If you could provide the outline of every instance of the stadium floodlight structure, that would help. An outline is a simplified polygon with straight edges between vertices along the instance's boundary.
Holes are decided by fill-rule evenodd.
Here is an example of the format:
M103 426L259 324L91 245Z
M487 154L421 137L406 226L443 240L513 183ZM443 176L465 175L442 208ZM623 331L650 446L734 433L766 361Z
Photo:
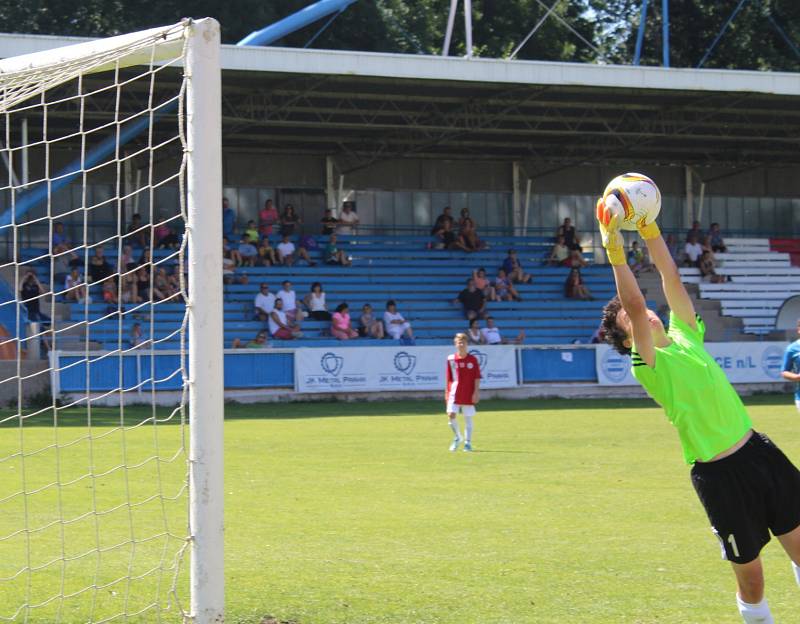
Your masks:
M11 284L12 297L0 306L0 395L12 396L12 410L0 411L0 622L192 621L198 624L222 621L224 616L222 447L223 397L220 30L217 21L207 18L0 61L0 146L6 171L0 174L0 241L5 245L0 277ZM49 378L51 390L30 400L28 388ZM135 211L146 215L143 225L128 229L125 218ZM130 246L150 248L129 263ZM64 279L62 268L78 272ZM15 174L20 165L31 176Z

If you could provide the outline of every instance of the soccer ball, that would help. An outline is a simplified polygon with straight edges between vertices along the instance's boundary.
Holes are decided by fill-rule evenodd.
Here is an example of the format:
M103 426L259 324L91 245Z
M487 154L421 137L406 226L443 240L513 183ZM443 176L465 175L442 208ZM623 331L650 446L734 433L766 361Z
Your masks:
M661 194L656 184L647 176L637 173L625 173L614 178L606 187L603 194L603 198L606 208L619 216L620 229L635 231L639 225L652 223L658 216L661 206Z

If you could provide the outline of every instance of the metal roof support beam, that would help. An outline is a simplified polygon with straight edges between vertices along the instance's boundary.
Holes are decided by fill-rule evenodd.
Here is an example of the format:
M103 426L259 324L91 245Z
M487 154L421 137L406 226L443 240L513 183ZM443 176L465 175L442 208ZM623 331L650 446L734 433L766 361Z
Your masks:
M646 23L646 18L648 7L648 0L642 0L640 15L640 21L638 29L633 65L638 66L640 63L641 55Z

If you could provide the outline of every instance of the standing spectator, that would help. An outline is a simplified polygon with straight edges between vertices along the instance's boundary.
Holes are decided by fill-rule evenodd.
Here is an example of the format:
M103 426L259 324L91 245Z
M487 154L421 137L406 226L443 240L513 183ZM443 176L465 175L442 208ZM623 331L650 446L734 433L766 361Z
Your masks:
M795 406L800 413L800 339L798 339L790 344L786 349L784 354L782 372L782 378L795 384ZM796 327L798 337L800 338L800 318Z
M556 234L556 238L563 237L565 245L571 250L576 249L581 250L579 242L579 237L574 226L573 226L569 217L565 217L562 224L558 229Z
M332 316L331 333L334 337L340 340L346 340L358 337L358 332L352 328L348 304L343 302L338 305Z
M521 263L518 258L516 250L512 248L508 252L507 257L503 260L502 268L512 283L531 283L532 276L524 272Z
M331 208L326 208L324 214L323 218L321 219L322 227L322 235L328 236L334 233L339 222L333 215Z
M254 245L258 243L260 239L259 230L256 226L255 221L249 220L243 234L248 236L250 240Z
M570 271L566 279L564 289L564 297L572 299L589 300L593 300L591 293L584 283L580 270L576 268L570 269Z
M274 206L272 199L267 199L264 204L264 206L258 215L259 221L259 232L261 237L269 237L273 232L273 227L280 219L278 212Z
M372 306L368 303L365 303L362 307L362 312L360 319L359 335L363 337L369 337L383 339L385 335L383 323L374 317Z
M229 205L229 201L227 198L223 198L222 203L222 212L223 236L229 240L234 240L236 236L236 215L233 209Z
M73 267L65 280L65 288L64 297L65 301L81 303L85 302L92 303L88 296L83 276L79 272L77 268Z
M27 311L28 320L34 322L42 321L46 322L51 320L41 312L40 302L40 298L46 291L33 270L28 270L25 274L20 287L20 299L24 304Z
M149 241L145 232L146 228L142 223L140 214L137 213L132 215L132 219L127 229L126 242L132 245L133 247L142 249L143 248L148 247Z
M486 272L485 268L481 267L473 271L473 275L472 277L478 290L482 292L486 300L490 302L495 301L499 301L494 288L486 276Z
M276 299L274 308L270 313L268 322L270 333L274 338L282 340L289 340L301 337L302 333L297 323L291 320L283 308L283 301L280 299Z
M703 233L701 229L700 221L694 220L691 228L687 231L685 239L688 243L693 236L696 242L700 243L699 242L703 241Z
M288 279L282 282L282 289L276 295L276 300L282 300L282 308L289 320L293 323L299 325L303 319L304 315L297 305L297 297L296 293L292 288L292 284Z
M462 306L463 312L466 319L471 320L475 318L483 318L485 314L486 303L486 299L482 292L476 288L475 279L469 278L467 281L467 287L461 291L453 302L456 305Z
M359 223L359 218L354 209L354 202L350 201L345 201L342 205L342 210L338 218L339 223L337 227L337 234L350 236L356 234Z
M63 222L56 222L53 227L52 242L52 254L60 254L66 252L71 248L71 244L65 233Z
M286 204L283 212L280 217L280 233L282 237L294 235L297 226L302 223L302 219L297 215L292 204Z
M493 317L489 316L486 319L486 326L480 332L485 343L490 345L503 344L508 344L508 340L503 338L498 327L495 324ZM525 336L524 330L520 330L513 342L515 344L522 344L524 340Z
M104 254L104 250L101 245L94 249L94 254L89 262L89 278L91 283L99 283L112 274L112 267L106 260Z
M569 262L571 251L566 244L563 236L558 236L555 244L554 244L549 257L547 263L551 265L556 265L567 266Z
M259 291L255 297L254 304L254 314L256 319L265 322L269 319L269 316L275 306L276 296L269 291L269 285L266 283L261 283Z
M253 267L258 256L258 250L253 244L249 235L245 232L238 247L238 251L242 261L242 266Z
M684 251L686 258L685 262L687 266L697 266L699 260L702 255L703 251L702 245L698 242L697 235L691 234L685 246Z
M497 300L502 301L522 301L521 297L509 279L504 269L500 268L494 281L494 286Z
M336 234L331 234L328 243L325 248L323 256L326 264L333 265L350 266L351 262L349 258L342 249L338 247Z
M713 252L717 253L725 253L727 249L721 234L719 223L715 222L711 224L708 234L708 244Z
M307 309L311 318L318 321L331 321L331 313L327 310L326 299L326 295L320 282L316 281L311 284L310 291L305 297L303 302Z
M399 312L397 312L396 303L394 300L388 300L386 304L386 310L383 317L386 332L393 340L399 340L404 336L413 341L413 334L411 326Z
M441 214L437 218L431 230L431 235L435 238L442 240L442 234L446 229L452 232L454 220L451 214L451 206L445 206Z
M479 322L477 318L473 318L473 319L469 321L469 325L466 334L469 344L480 345L485 344L485 340L483 335L479 326Z

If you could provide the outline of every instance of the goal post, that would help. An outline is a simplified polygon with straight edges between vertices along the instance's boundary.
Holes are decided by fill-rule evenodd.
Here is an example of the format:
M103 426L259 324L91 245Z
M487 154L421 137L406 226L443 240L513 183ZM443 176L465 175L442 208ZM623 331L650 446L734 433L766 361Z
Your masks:
M220 26L210 17L0 61L0 517L0 622L51 622L180 621L207 624L224 621L223 494L223 352Z

